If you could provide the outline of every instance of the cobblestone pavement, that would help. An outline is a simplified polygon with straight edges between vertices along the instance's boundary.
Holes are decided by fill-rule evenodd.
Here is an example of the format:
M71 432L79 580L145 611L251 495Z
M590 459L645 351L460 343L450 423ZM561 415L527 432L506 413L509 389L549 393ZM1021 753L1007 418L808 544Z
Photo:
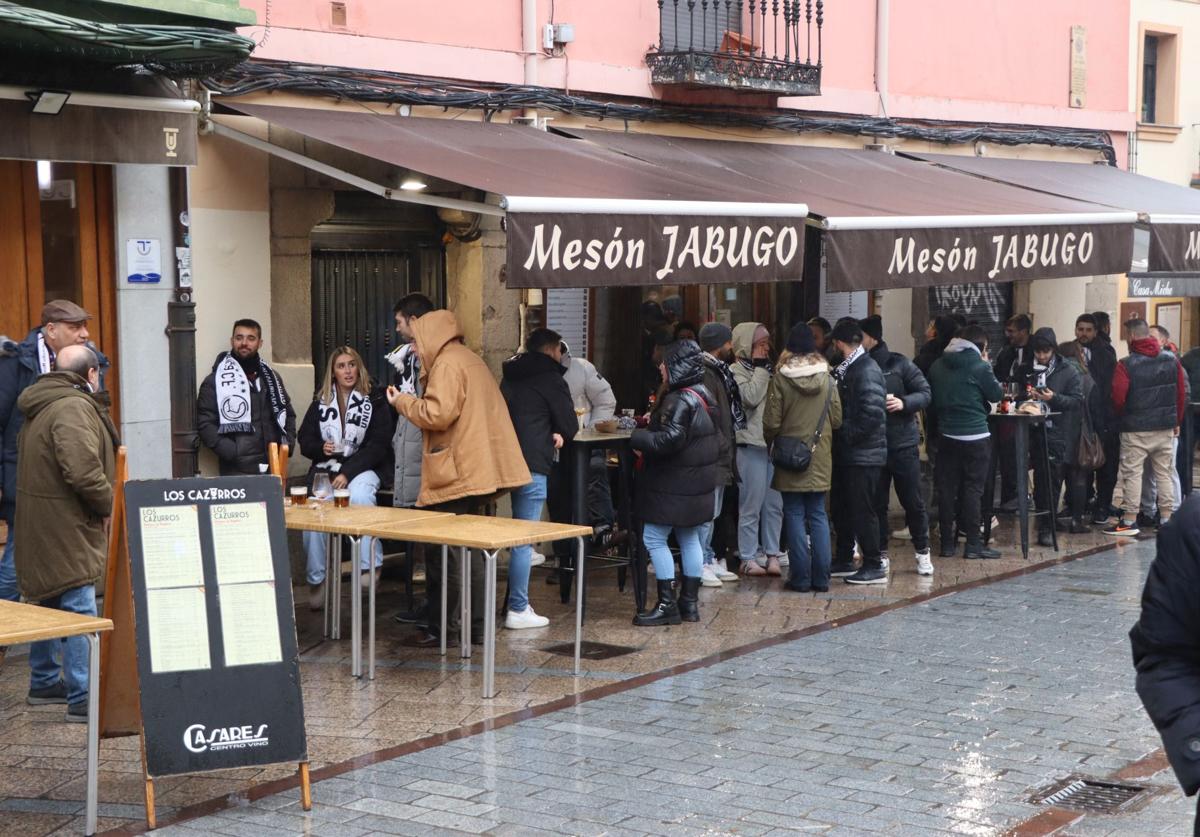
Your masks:
M1153 553L1153 544L1143 542L1003 581L956 592L837 628L783 643L483 733L349 772L317 783L312 814L301 813L294 790L161 830L164 835L229 834L565 834L608 835L937 833L1000 834L1046 810L1026 801L1035 790L1071 773L1103 779L1154 752L1160 744L1134 693L1126 632L1136 618L1141 585ZM1159 772L1150 782L1162 792L1134 814L1080 817L1061 834L1190 833L1193 805L1174 788L1169 772Z

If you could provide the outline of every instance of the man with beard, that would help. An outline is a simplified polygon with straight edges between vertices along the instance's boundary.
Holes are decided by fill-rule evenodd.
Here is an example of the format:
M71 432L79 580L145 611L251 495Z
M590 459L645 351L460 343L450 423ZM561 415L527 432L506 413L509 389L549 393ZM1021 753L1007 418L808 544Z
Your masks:
M268 464L267 451L272 442L294 447L296 438L294 409L281 379L259 355L262 340L260 323L250 319L240 319L234 323L230 351L219 354L210 373L201 384L198 396L198 430L201 441L217 455L221 475L249 475L266 473Z
M1112 502L1120 464L1119 425L1112 403L1112 385L1117 363L1117 356L1108 334L1109 318L1103 311L1080 315L1076 322L1076 340L1083 351L1088 370L1098 389L1101 408L1097 413L1095 430L1100 439L1105 455L1105 464L1096 471L1092 522L1098 525L1106 523L1113 513Z

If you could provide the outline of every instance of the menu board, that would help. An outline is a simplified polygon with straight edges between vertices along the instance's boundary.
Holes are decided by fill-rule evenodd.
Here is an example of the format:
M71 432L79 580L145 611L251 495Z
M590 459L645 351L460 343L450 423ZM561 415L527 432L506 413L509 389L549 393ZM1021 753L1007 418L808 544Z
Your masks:
M222 478L126 482L124 491L129 523L128 536L147 774L151 777L307 759L290 571L280 485L272 475Z

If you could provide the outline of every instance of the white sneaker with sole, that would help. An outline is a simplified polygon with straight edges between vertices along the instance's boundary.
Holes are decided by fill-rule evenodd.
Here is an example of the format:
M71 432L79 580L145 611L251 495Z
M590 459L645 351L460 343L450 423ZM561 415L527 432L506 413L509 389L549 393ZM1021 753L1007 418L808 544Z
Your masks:
M530 567L536 567L545 563L546 559L545 555L537 551L532 552Z
M726 581L738 581L740 576L728 570L725 558L721 559L716 559L713 566L713 572L716 577L723 582Z
M505 628L513 630L547 627L550 619L536 614L531 605L521 612L508 611L505 620Z
M723 582L719 579L715 573L714 565L710 564L703 564L701 576L701 585L705 587L719 588L723 586Z
M887 552L881 552L881 569L885 572L889 572L890 568L890 558Z
M931 559L931 555L929 550L916 552L917 570L918 575L925 576L932 576L934 572L934 568Z

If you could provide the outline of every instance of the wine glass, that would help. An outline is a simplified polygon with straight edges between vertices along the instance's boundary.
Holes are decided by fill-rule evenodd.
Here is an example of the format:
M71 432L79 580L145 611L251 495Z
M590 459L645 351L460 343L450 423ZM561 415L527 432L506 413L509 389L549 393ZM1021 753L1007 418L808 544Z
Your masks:
M574 397L574 411L577 417L578 429L585 430L585 418L590 406L586 396L581 394Z
M312 491L313 496L318 500L324 502L330 500L333 496L333 489L330 477L327 472L319 471L314 475Z

